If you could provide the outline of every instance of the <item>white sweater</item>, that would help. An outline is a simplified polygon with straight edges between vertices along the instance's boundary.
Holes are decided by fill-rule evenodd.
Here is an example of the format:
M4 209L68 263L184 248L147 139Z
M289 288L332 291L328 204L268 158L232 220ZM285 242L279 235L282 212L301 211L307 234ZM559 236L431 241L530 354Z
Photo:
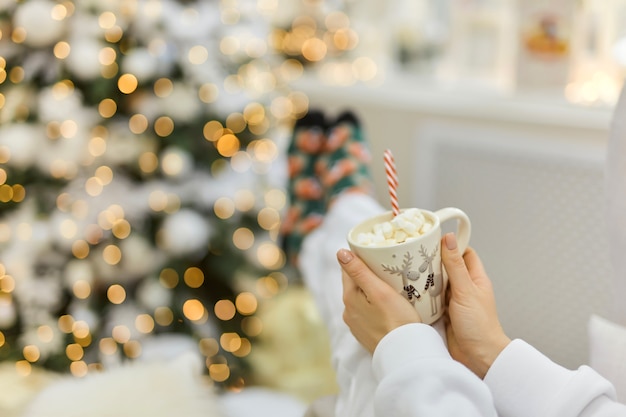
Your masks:
M626 416L626 406L615 402L615 393L612 385L589 367L583 366L576 371L568 370L554 363L528 344L516 339L500 354L483 381L462 365L451 358L446 347L441 325L429 326L421 324L405 325L393 331L381 340L372 358L358 343L342 320L343 306L340 268L336 258L337 250L347 246L346 237L350 227L361 220L381 212L383 208L372 198L360 194L340 197L326 217L324 224L305 239L300 259L304 280L314 296L329 330L333 359L340 390L335 409L335 417L489 416L512 417L585 417Z
M411 324L399 328L390 333L381 341L374 354L373 367L378 383L375 395L375 416L485 416L516 417L591 417L626 416L626 405L615 402L615 393L612 385L588 366L583 366L574 371L563 368L550 360L523 340L514 340L497 358L483 381L450 357L440 336L432 327L420 324Z

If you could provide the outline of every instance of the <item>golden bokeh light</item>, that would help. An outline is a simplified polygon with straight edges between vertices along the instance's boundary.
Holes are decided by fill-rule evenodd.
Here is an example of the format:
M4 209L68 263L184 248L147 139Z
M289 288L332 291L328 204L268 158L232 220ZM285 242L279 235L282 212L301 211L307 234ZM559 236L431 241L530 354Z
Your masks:
M70 344L66 346L65 352L67 357L72 361L78 361L83 359L84 355L84 350L82 346L78 344L74 343L75 344Z
M218 218L225 220L230 218L235 214L236 208L234 201L232 199L225 197L221 197L216 200L213 207L214 212Z
M211 379L217 382L222 382L227 380L230 376L230 369L227 364L212 364L208 366L209 374Z
M78 377L84 377L88 372L88 368L87 364L83 361L75 361L77 362L72 362L70 365L70 371L73 376Z
M220 154L225 157L229 157L235 154L240 148L240 142L238 138L233 134L225 134L219 138L216 144L217 149Z
M166 116L162 116L157 118L154 124L154 130L157 135L161 137L166 137L170 135L174 130L174 121L170 117Z
M145 152L138 158L138 163L141 171L147 174L153 173L158 167L158 158L155 153L151 152Z
M132 133L136 134L140 134L145 132L148 128L148 120L146 116L142 114L135 114L129 118L129 129Z
M183 305L183 313L188 320L195 321L200 321L204 319L206 315L206 310L204 306L200 300L196 299L188 299Z
M131 336L131 332L129 328L126 326L122 325L118 325L113 327L111 334L113 338L117 343L122 343L120 344L126 343L130 340Z
M37 331L37 335L40 341L44 343L51 343L54 338L54 332L52 328L47 325L43 325L38 327Z
M265 242L258 246L257 253L257 258L260 264L264 267L271 270L274 269L280 269L284 264L284 255L280 249L272 242Z
M315 62L320 61L325 58L328 51L328 48L322 39L316 38L312 38L306 40L302 46L302 56L311 62Z
M78 227L76 223L74 221L70 219L66 219L61 222L59 226L59 234L66 239L71 239L76 236L76 235L78 231Z
M122 93L127 94L131 94L137 89L138 85L138 81L136 77L132 74L127 73L120 76L118 80L118 88Z
M279 155L279 151L274 141L267 139L260 139L252 142L249 147L254 154L254 157L261 162L270 163L274 161Z
M125 219L120 219L115 222L112 229L112 232L115 237L119 239L125 239L130 235L131 231L131 224Z
M170 308L166 307L159 307L155 309L154 316L156 323L162 326L168 326L172 324L174 320L174 313Z
M161 271L159 276L159 280L161 284L164 288L171 289L175 288L179 282L179 276L175 269L170 268L166 268Z
M248 316L253 314L257 311L258 303L256 296L249 292L240 292L236 298L235 303L237 310L240 314Z
M28 361L24 360L20 360L15 363L16 368L16 372L20 375L24 377L30 375L32 371L32 367L30 363Z
M104 338L100 339L99 344L99 349L101 353L108 356L113 355L117 352L118 346L117 342L112 338Z
M15 67L10 70L9 75L9 79L12 83L17 84L21 83L24 79L25 73L24 69L21 67Z
M254 316L250 316L243 319L241 325L243 332L250 337L256 337L260 335L263 329L263 321L259 318Z
M240 347L236 350L232 352L234 356L242 358L247 356L251 353L252 349L252 345L250 341L246 338L241 338L240 341Z
M70 14L70 10L69 10L67 5L63 4L57 4L52 7L51 13L51 17L55 20L60 21L64 19Z
M239 39L233 36L226 36L221 39L220 44L220 51L225 55L232 55L236 54L239 50L241 46Z
M188 287L193 288L198 288L202 286L204 282L205 278L204 274L200 268L194 267L189 267L184 273L183 277L184 281Z
M23 355L26 360L31 363L37 362L40 359L41 355L40 351L38 347L34 345L28 345L23 348Z
M91 286L87 281L83 280L78 280L73 284L72 289L73 292L77 299L88 299L91 294Z
M200 45L196 45L191 47L188 53L189 62L195 65L200 65L207 61L209 54L207 50L204 46Z
M231 332L226 332L228 333L223 333L220 337L220 345L225 351L229 352L233 352L237 350L241 347L241 339L239 335L235 333Z
M16 286L15 279L10 275L4 275L0 276L0 291L4 292L5 293L10 293L14 291L15 289L15 284Z
M232 319L236 313L236 308L234 303L229 300L223 299L216 302L214 306L214 312L217 318L223 321L227 321Z
M18 203L23 201L26 197L26 189L20 184L16 184L12 186L13 190L13 196L12 201Z
M117 19L114 13L109 11L104 11L106 12L101 13L98 19L99 26L104 29L109 29L113 27L116 23Z
M257 220L260 227L266 230L272 230L277 228L280 224L280 213L276 209L269 207L263 207L259 212L257 216Z
M81 320L79 321L74 321L71 326L71 331L76 339L85 339L89 337L90 333L90 328L87 322Z
M102 65L109 66L114 64L117 58L117 54L115 50L113 48L109 47L105 47L100 50L99 55L99 61Z
M113 304L122 304L126 299L127 294L125 288L118 284L114 284L108 287L107 293L107 297L109 301Z
M219 95L219 91L218 87L214 84L210 83L206 83L200 87L198 92L198 96L201 101L205 103L213 103L218 99Z
M206 123L203 128L203 134L206 140L212 142L216 142L222 135L224 131L223 125L218 121L213 120Z
M250 228L242 227L235 230L233 234L233 243L238 249L242 250L246 250L251 248L254 244L255 239L254 234Z
M117 265L121 261L122 257L122 253L119 247L115 245L107 245L104 249L102 254L105 262L110 265Z
M161 78L154 82L154 92L157 97L163 98L169 96L173 91L174 86L171 80L167 78Z
M58 329L67 334L72 333L75 322L75 321L72 316L68 315L63 315L58 318L57 323Z
M265 203L268 207L279 211L283 209L287 202L287 197L285 191L281 189L272 189L267 191L264 195L264 199Z
M76 240L72 245L72 255L78 259L84 259L89 255L90 251L89 244L84 240Z
M123 349L124 353L127 357L132 359L137 358L141 355L142 351L142 347L140 343L137 341L132 340L128 342L123 345Z
M91 177L86 181L85 185L85 189L88 195L95 197L101 194L103 190L104 186L104 185L100 179L96 177Z
M138 331L144 334L149 334L154 330L155 326L155 322L152 316L145 314L141 314L136 317L135 322L135 326Z
M91 155L95 157L97 157L103 155L106 151L106 142L103 138L99 137L95 137L91 138L88 144L88 149Z
M242 113L234 112L229 115L226 119L226 127L235 133L241 133L246 127L247 123Z
M70 44L64 41L61 41L55 44L53 51L54 55L57 59L64 59L68 57L71 51Z
M104 118L110 118L114 116L117 111L117 103L113 99L107 98L101 101L98 106L98 110L100 115Z
M217 355L219 352L219 345L216 339L210 338L204 338L199 341L199 349L202 355L206 357L211 357Z

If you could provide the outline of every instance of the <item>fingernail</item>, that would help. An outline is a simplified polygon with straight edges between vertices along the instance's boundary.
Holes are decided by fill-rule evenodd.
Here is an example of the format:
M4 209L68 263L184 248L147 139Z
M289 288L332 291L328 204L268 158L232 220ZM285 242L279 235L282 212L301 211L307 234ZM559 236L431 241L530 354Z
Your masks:
M340 249L337 253L337 257L341 263L346 264L350 262L353 258L353 254L349 251L345 249Z
M452 250L453 250L457 248L457 242L456 237L454 233L448 233L444 235L445 242L447 249Z

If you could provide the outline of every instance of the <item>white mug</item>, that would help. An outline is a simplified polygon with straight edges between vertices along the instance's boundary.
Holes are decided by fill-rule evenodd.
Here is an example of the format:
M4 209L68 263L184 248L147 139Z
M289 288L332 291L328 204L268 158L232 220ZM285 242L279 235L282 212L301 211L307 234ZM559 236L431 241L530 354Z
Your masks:
M369 219L352 228L348 234L347 240L352 251L363 260L374 273L389 284L414 305L424 323L432 324L443 315L445 294L448 279L441 262L441 239L442 235L441 224L450 220L457 220L457 228L456 232L459 251L464 252L468 245L471 232L471 224L467 214L458 208L448 207L433 212L419 209L432 227L422 235L410 238L403 242L382 246L358 244L359 234L373 231L374 225L389 221L393 218L393 213L389 211Z

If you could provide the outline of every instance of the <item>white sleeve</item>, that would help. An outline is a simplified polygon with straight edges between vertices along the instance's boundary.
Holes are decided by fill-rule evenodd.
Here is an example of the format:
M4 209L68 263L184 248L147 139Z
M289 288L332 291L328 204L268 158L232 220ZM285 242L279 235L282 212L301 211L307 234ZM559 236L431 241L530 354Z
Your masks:
M376 348L373 358L373 370L379 384L375 394L375 408L377 417L397 416L409 417L416 416L441 417L462 415L466 417L478 416L482 417L497 416L491 394L486 384L464 366L451 358L441 337L433 327L422 324L408 324L395 329L384 337Z
M341 278L341 268L336 258L336 252L341 248L348 248L347 235L351 227L370 217L384 212L384 208L371 196L359 193L345 193L338 198L328 212L322 225L307 236L303 242L300 258L300 263L303 280L314 297L322 318L328 330L331 344L333 366L336 372L339 393L336 399L335 412L336 417L374 417L373 400L376 384L371 365L372 357L356 340L343 320L344 305L342 299L343 290Z
M545 417L609 417L626 416L626 406L615 401L615 390L609 382L588 366L582 366L576 370L569 370L555 363L524 341L515 339L501 353L488 371L484 381L492 391L498 415L504 417L540 416Z

